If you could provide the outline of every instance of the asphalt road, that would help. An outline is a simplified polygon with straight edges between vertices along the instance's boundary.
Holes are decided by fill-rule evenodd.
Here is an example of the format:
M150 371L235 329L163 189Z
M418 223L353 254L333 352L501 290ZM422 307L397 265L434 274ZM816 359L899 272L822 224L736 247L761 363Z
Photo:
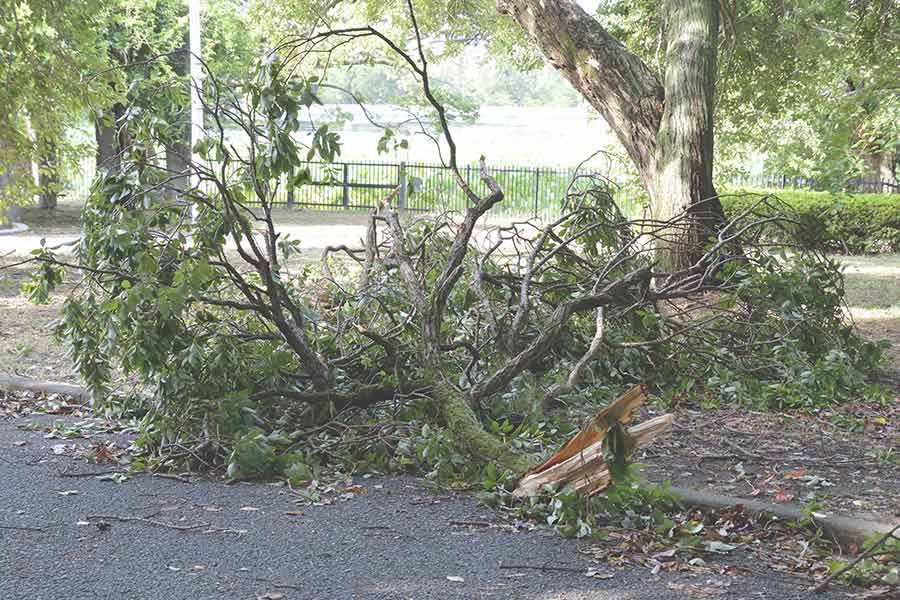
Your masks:
M109 468L54 454L51 447L63 441L44 439L43 434L16 429L23 419L0 420L0 600L161 599L434 599L648 599L679 598L775 599L808 598L807 584L748 563L754 574L736 577L662 573L654 576L645 568L614 569L588 562L577 553L578 543L547 534L510 531L501 527L459 526L451 521L494 521L491 512L468 495L447 495L429 490L412 478L372 478L359 481L363 488L351 499L326 506L298 507L288 489L264 484L228 484L200 479L187 483L145 475L135 476L122 483L59 474L88 473ZM572 569L564 571L500 567L513 565L548 566ZM600 579L585 575L592 567L610 578ZM817 597L822 600L845 597L834 592Z

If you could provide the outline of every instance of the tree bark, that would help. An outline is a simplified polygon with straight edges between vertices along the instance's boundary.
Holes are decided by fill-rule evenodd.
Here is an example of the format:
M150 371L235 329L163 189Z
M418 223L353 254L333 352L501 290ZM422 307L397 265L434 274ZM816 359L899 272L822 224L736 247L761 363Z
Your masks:
M723 220L723 214L712 180L713 119L718 29L718 5L716 0L666 0L663 9L667 24L667 68L662 82L644 61L611 36L599 22L572 0L496 0L498 10L513 17L550 62L604 118L627 151L640 176L649 198L652 214L664 219L684 209L696 210L695 227L686 240L680 234L664 246L674 247L679 243L703 239L707 229ZM692 253L680 250L665 261L672 266L682 266Z
M182 194L188 187L189 170L191 153L190 142L190 132L189 128L184 128L183 131L179 131L180 139L167 145L165 150L166 156L166 168L170 176L174 177L168 185L167 197L175 198Z
M21 201L28 199L29 190L33 190L33 180L29 186L28 178L32 177L31 164L27 162L23 162L17 152L16 146L3 140L2 134L11 131L11 127L4 123L0 122L0 228L6 229L18 221ZM0 119L4 119L4 115L0 115Z
M174 198L181 195L188 188L191 153L191 139L190 106L189 102L192 83L189 76L189 69L190 57L186 34L180 52L168 57L174 73L183 80L184 90L184 97L173 103L170 109L170 130L165 143L166 167L170 176L178 174L171 182L168 187L167 196Z
M110 111L98 111L94 117L96 149L96 170L98 174L107 171L119 171L121 164L121 153L122 147L117 125L117 117L123 112L119 104Z
M56 208L58 201L58 194L57 187L59 182L58 159L56 152L51 149L42 156L39 163L39 207L44 209L51 210Z
M445 424L460 452L479 462L496 464L500 471L507 470L517 473L525 472L536 462L534 456L514 450L500 439L485 430L467 398L454 389L452 385L442 381L434 384L432 394L439 417Z
M665 105L658 134L659 174L658 191L652 214L658 220L667 220L684 213L692 214L692 227L686 232L673 232L663 241L669 248L660 258L673 270L691 263L701 251L697 248L725 219L713 184L714 106L719 8L717 0L666 0L664 7L666 18L666 38Z
M872 153L864 155L864 159L872 172L879 180L878 188L871 191L885 193L898 192L894 158L892 153L888 151L883 151L879 153Z

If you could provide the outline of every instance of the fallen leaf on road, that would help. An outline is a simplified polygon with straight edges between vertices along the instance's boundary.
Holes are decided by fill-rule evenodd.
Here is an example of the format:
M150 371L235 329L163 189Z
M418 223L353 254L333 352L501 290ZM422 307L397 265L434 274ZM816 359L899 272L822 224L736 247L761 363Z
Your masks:
M707 550L714 553L726 553L734 550L736 546L729 544L717 541L706 541L705 544Z
M614 574L607 572L602 571L595 569L588 569L585 575L592 578L604 580L612 579L614 576Z

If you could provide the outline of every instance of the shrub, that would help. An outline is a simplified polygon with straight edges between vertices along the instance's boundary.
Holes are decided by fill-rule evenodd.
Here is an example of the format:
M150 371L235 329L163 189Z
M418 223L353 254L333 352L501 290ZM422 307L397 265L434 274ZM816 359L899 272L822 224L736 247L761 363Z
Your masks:
M798 224L795 232L788 232L781 226L770 228L767 233L774 242L787 242L787 235L799 240L808 247L846 254L900 252L900 195L890 194L858 194L779 190L771 193L783 201L795 211ZM760 190L748 194L722 195L722 204L729 216L736 215L752 206Z

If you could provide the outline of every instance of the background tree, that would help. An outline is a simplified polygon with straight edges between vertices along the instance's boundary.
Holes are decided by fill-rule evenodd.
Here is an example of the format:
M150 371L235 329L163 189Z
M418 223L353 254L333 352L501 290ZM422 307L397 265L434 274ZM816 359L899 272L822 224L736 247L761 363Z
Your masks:
M187 6L182 0L141 0L122 3L120 9L104 31L112 70L120 75L115 100L99 107L94 116L98 171L120 168L123 154L136 151L146 161L163 160L171 183L167 188L173 194L186 188L187 169L191 152L189 103L190 93ZM220 74L223 86L245 78L253 58L259 55L258 40L241 1L210 2L202 14L204 50L202 58ZM157 147L134 146L133 141L139 132L151 128L155 134L138 136L157 140Z
M81 0L1 0L0 5L0 103L4 110L0 111L0 214L4 205L27 202L39 190L47 207L51 208L55 198L57 165L78 156L85 149L68 138L65 132L78 124L87 106L94 102L102 102L109 92L105 77L90 77L106 68L105 45L100 34L110 15L110 3ZM39 166L39 182L32 176L32 164Z
M715 113L718 129L717 158L738 169L761 155L769 172L816 179L821 183L839 186L850 177L873 174L888 182L893 182L898 136L898 93L894 80L900 67L900 51L896 4L893 0L864 1L828 0L821 2L773 2L765 0L720 3L721 26L719 37L718 99ZM660 40L666 25L657 3L639 0L631 2L602 2L597 12L614 36L660 71Z

